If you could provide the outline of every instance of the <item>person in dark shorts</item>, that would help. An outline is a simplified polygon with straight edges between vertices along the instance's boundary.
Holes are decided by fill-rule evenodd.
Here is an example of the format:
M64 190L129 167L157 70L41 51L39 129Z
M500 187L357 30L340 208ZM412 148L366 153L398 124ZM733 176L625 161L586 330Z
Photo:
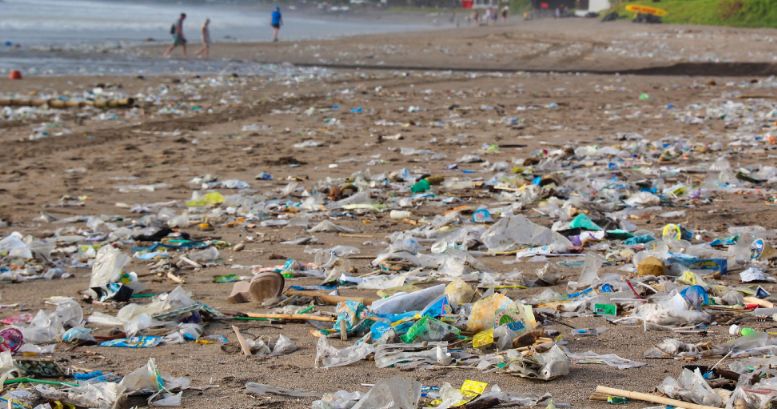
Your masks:
M184 35L184 21L186 18L186 13L181 13L178 19L171 28L171 34L173 37L173 44L165 51L164 56L169 57L176 47L181 46L183 51L183 55L186 59L187 55L187 51L186 46L187 41Z
M273 31L273 42L277 42L280 29L283 23L282 19L282 15L279 6L276 6L275 10L271 13L271 24Z

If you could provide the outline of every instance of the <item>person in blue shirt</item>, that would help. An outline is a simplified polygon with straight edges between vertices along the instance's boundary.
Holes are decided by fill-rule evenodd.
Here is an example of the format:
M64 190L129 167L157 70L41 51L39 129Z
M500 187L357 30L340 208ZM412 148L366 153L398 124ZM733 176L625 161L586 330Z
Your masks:
M279 6L276 6L275 10L271 13L271 25L273 29L273 42L277 42L280 29L283 23L282 19L282 15Z

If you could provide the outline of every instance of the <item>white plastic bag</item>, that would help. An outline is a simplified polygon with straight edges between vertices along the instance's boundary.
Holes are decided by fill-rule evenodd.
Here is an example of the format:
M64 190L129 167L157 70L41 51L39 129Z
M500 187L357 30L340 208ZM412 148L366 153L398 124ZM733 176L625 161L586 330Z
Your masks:
M102 287L110 283L118 281L122 272L124 267L131 261L131 258L118 249L111 246L104 246L98 252L94 261L92 268L91 278L89 286L92 288L97 287Z

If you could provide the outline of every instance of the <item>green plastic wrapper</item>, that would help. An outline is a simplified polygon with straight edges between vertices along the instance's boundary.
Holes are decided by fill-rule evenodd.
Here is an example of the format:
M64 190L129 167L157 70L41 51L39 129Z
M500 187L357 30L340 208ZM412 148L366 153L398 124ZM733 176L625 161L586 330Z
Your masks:
M603 229L595 223L586 215L581 213L579 214L570 222L569 227L572 229L578 228L583 230L594 231L600 231Z
M422 193L428 191L430 188L430 184L427 179L422 179L411 186L411 191L414 193Z
M213 277L213 282L216 283L230 283L240 281L240 277L238 275L234 274L227 274L223 275L217 275Z
M405 343L412 343L418 341L441 341L451 337L458 337L460 334L460 329L428 316L423 316L407 330L408 331L399 338Z

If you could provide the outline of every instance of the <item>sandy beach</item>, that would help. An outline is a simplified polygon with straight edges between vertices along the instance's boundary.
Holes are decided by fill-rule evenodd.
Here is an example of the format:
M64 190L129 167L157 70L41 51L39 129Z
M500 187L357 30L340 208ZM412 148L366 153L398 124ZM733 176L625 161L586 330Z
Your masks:
M0 79L0 98L134 97L135 108L7 109L0 123L0 201L1 237L15 231L39 237L83 231L86 222L61 222L74 216L100 216L120 226L143 215L129 212L132 206L167 202L179 214L199 185L191 179L205 176L248 181L253 197L274 198L291 182L311 191L326 184L326 179L351 178L356 172L375 176L406 168L414 173L486 181L494 175L488 165L504 161L513 167L552 151L589 146L621 148L638 139L657 143L610 175L627 183L659 177L659 169L703 169L725 155L734 168L776 163L777 147L746 135L765 135L776 122L777 81L772 78L777 31L662 25L651 26L577 19L518 22L498 26L273 43L214 44L211 59L238 65L276 64L275 74L248 76L224 72L152 76L31 76L19 81ZM425 385L459 384L466 379L480 380L512 392L551 394L556 404L567 403L576 408L609 408L607 403L588 400L598 384L650 393L667 375L676 376L688 361L644 359L643 353L666 337L717 344L730 339L726 325L711 325L706 333L680 334L607 323L603 317L563 318L574 328L607 326L608 332L594 337L569 336L569 328L555 324L571 351L609 353L648 364L640 369L619 370L601 365L573 365L569 375L546 383L472 368L379 369L369 360L339 368L313 368L317 340L306 323L238 323L242 331L253 336L289 336L301 349L281 357L247 357L219 346L189 343L142 349L58 346L53 356L61 364L126 374L154 357L163 372L192 378L192 385L205 390L183 392L183 408L309 408L314 399L247 395L244 383L257 382L318 392L369 390L367 386L394 375L410 376ZM179 272L195 299L224 311L267 311L260 304L230 304L226 300L232 285L212 283L218 274L250 275L250 266L276 266L288 259L313 262L309 249L346 245L358 247L361 254L350 261L359 276L374 272L369 259L385 250L389 233L406 230L460 205L492 205L500 201L486 188L436 191L454 201L423 200L412 206L413 221L390 219L388 212L354 211L312 216L311 226L327 218L355 233L314 233L319 242L308 246L281 243L310 234L302 226L262 227L259 222L239 224L227 213L209 219L215 231L199 231L196 225L183 229L195 236L245 244L243 251L220 248L221 265ZM641 230L659 232L664 223L679 223L705 238L726 236L728 227L757 225L777 229L775 185L761 185L734 193L718 192L707 200L666 202L659 211L629 219ZM73 279L0 283L0 302L20 306L0 310L0 317L37 311L51 295L76 297L89 286L89 268L72 268ZM478 256L489 271L533 276L543 262L508 264L514 256ZM127 269L138 273L149 292L171 292L178 284L151 272L150 262L133 259ZM550 288L563 293L579 272L552 259L566 278L555 286L505 290L511 298L528 298ZM579 159L578 174L548 171L547 176L584 179L601 176L601 159ZM108 52L150 60L161 54L161 46L145 46ZM667 182L701 182L704 174L663 172ZM213 322L205 333L225 335L235 345L231 322ZM98 310L113 315L121 305L82 304L86 315ZM556 220L528 207L523 214L548 227ZM688 147L677 155L658 160L662 144ZM342 288L341 295L376 297L375 291ZM287 284L315 285L319 278L291 278ZM611 262L600 272L620 272L624 262ZM460 162L465 155L480 155L486 163ZM727 285L738 285L738 273L720 278ZM749 326L767 330L774 322L748 322ZM675 66L672 76L648 70ZM430 150L435 154L407 154L407 148ZM385 202L398 193L387 192L374 198ZM260 172L270 172L273 180L255 180ZM674 211L682 216L666 219L657 214ZM701 359L693 364L713 365L718 359ZM492 144L507 146L491 152L483 147ZM777 286L766 282L762 287L773 293ZM331 339L338 348L352 343ZM294 211L279 217L293 220ZM621 75L591 72L633 72Z

